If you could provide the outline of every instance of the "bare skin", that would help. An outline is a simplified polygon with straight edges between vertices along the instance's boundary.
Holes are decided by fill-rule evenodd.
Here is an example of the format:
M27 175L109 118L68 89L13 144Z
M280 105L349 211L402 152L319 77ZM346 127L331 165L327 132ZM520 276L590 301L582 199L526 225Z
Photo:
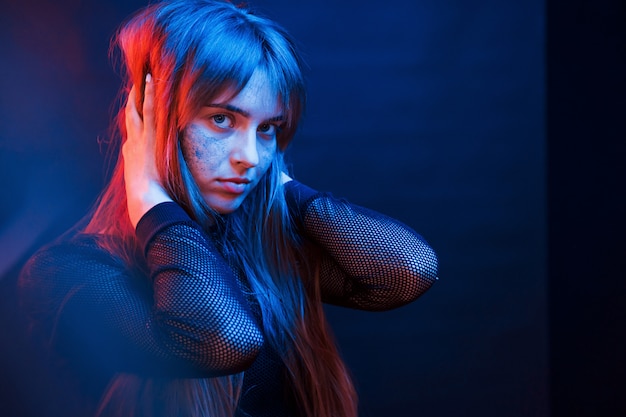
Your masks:
M127 132L127 138L122 148L128 212L131 224L135 227L143 215L153 207L160 203L173 201L164 189L156 167L155 147L154 94L154 87L150 73L146 77L142 117L139 113L136 104L137 88L132 87L125 108L125 120ZM271 115L265 114L267 105L272 99L261 105L256 102L257 90L252 93L245 90L230 102L249 109L249 115L236 129L240 137L256 137L260 126L264 132L268 125L265 120L272 119ZM254 158L247 160L250 156L249 151L243 151L237 145L229 150L231 157L220 155L226 163L245 167L244 171L252 171L262 168L256 177L260 177L267 168L272 156L266 153L260 164L256 149L268 146L254 146ZM230 206L214 200L217 193L209 192L205 197L208 204L219 212L228 212L237 208L241 201L234 201ZM185 155L196 181L203 183L205 165L196 163L189 155ZM193 132L185 134L184 144L193 139ZM291 180L287 174L282 173L283 184ZM263 84L253 83L252 88L264 88ZM275 140L274 136L272 151L275 152ZM267 142L266 138L258 143ZM277 102L275 96L272 102ZM245 193L240 197L245 199ZM203 125L197 121L196 125Z
M124 162L124 176L126 189L128 213L132 226L136 227L137 223L146 212L156 205L165 202L173 201L163 187L156 168L155 153L155 127L153 107L154 97L154 88L150 73L146 77L146 85L144 93L143 112L143 120L135 106L137 90L135 86L131 89L125 109L125 118L127 133L127 139L122 147L122 151Z

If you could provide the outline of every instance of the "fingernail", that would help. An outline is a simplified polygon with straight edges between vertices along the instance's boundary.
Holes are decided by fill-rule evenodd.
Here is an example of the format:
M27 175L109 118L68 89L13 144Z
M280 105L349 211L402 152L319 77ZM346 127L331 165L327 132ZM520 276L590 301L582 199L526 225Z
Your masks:
M145 79L146 83L150 83L152 78L150 73L147 74Z

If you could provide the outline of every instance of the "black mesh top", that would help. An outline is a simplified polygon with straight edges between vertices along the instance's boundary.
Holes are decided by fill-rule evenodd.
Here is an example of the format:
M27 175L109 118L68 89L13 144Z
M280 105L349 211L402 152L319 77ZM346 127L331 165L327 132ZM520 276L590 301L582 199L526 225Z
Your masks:
M152 208L137 224L137 235L146 257L137 261L143 268L131 268L98 247L95 237L80 235L63 239L39 251L26 264L19 281L21 301L37 332L51 348L47 352L68 376L68 399L74 394L87 410L92 409L111 376L117 372L134 373L149 377L209 377L245 371L243 391L238 415L278 417L289 414L282 398L282 362L265 342L260 319L245 297L241 282L207 234L175 203L163 203ZM433 251L419 235L398 221L313 190L292 180L285 187L288 204L304 237L315 245L323 299L327 303L371 311L395 308L416 299L432 285L437 275L437 260Z

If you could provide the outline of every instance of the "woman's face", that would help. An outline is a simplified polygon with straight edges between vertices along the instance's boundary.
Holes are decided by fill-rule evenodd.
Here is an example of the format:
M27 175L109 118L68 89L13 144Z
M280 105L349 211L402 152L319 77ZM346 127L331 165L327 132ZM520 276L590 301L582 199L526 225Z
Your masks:
M277 134L285 119L277 93L272 89L265 74L261 71L257 70L240 93L229 100L229 94L225 93L204 106L183 132L181 147L185 160L207 204L218 213L225 214L235 211L254 188L269 167L277 151Z

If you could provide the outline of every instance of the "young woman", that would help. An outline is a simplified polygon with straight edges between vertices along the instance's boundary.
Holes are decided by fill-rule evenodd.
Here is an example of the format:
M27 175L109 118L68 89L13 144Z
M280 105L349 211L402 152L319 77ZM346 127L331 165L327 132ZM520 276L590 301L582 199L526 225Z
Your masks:
M391 309L415 300L433 284L437 273L436 254L412 229L387 217L314 190L288 177L282 157L296 130L304 105L305 97L299 59L287 34L275 23L232 4L215 0L180 0L150 5L124 24L116 39L124 59L128 100L119 117L121 146L114 174L93 210L80 225L36 254L25 267L19 280L22 303L31 320L33 333L45 347L67 398L60 412L65 415L136 416L295 416L324 417L357 415L356 397L349 375L337 351L324 318L322 302L371 311Z

